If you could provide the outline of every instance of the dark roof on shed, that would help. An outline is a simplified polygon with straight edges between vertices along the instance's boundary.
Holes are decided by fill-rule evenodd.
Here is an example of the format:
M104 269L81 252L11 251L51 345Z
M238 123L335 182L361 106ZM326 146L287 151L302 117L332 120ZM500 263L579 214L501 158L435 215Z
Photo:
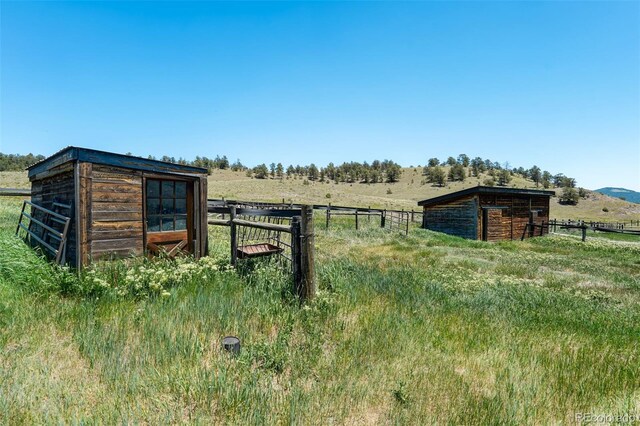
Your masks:
M536 190L532 189L510 188L493 187L483 186L478 186L454 192L440 196L424 200L418 202L418 206L432 205L452 200L469 195L484 194L513 195L551 196L555 195L555 191Z
M161 161L91 149L69 146L46 158L32 165L27 168L29 178L33 176L70 161L79 161L145 171L164 173L197 174L207 174L208 170L203 168L177 164Z

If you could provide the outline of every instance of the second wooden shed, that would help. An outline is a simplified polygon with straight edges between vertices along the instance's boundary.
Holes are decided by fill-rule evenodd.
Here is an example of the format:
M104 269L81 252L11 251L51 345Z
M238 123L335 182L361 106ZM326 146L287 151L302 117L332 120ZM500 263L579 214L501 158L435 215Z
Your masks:
M478 186L421 201L417 204L423 207L423 220L422 227L431 230L470 239L489 241L510 240L521 238L528 222L539 225L543 222L549 223L550 197L556 194L552 191L512 188ZM542 234L548 233L548 229L544 228Z
M68 147L28 168L28 175L32 185L32 203L52 211L57 211L71 218L66 246L64 263L80 268L94 259L117 256L141 255L147 253L156 253L163 249L174 254L180 251L190 253L197 258L207 254L207 169L76 147ZM40 222L47 219L40 217Z

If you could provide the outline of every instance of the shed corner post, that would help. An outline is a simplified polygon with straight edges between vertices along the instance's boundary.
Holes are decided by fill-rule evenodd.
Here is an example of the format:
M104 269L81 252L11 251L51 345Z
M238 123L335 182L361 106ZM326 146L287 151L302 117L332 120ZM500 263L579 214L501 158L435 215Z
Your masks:
M200 246L200 257L208 256L208 177L205 175L201 180L200 189L201 193L200 200L200 206L201 211L200 216L200 225L201 223L200 237L201 241Z
M74 164L74 211L76 230L76 267L79 271L84 267L88 265L90 260L90 249L89 228L91 224L91 211L92 175L92 163L75 161Z

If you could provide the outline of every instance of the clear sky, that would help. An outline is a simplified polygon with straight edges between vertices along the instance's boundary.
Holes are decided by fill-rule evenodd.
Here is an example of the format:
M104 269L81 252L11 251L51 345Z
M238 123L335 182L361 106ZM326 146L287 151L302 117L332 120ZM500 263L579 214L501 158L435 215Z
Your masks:
M564 172L584 187L621 186L640 191L640 2L292 2L227 3L209 2L0 2L0 151L4 153L39 153L47 155L69 145L140 155L185 157L225 155L251 166L261 163L301 164L391 159L405 166L425 164L428 158L464 154L525 167L536 165L553 173Z

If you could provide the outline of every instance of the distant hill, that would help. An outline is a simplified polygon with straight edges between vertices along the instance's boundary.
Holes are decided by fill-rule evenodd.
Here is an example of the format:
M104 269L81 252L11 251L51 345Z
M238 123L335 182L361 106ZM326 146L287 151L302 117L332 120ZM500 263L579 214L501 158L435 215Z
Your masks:
M640 204L640 192L635 191L623 188L606 187L599 189L595 190L595 191L612 197L621 198L625 199L627 201Z

